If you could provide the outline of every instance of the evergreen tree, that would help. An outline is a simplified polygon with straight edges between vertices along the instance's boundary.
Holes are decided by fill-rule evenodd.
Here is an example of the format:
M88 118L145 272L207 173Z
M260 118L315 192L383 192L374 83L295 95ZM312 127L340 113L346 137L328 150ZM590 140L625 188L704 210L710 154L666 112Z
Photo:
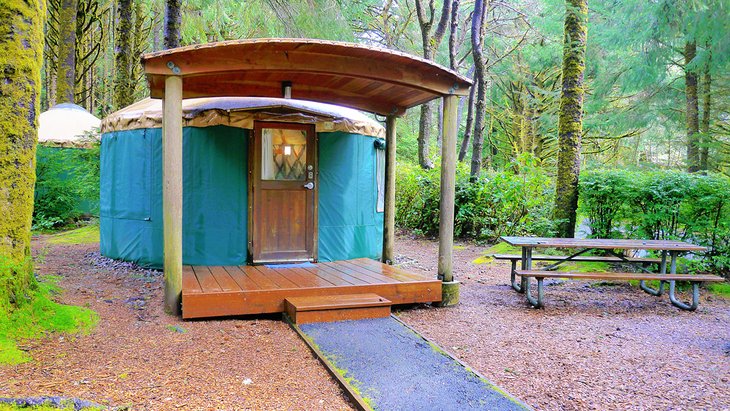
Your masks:
M685 79L685 86L686 106L685 110L687 133L687 168L689 172L693 172L698 171L700 167L699 126L698 90L698 77L696 72L692 65L697 53L696 42L692 40L686 42L684 47Z
M435 0L429 0L427 12L422 0L416 0L416 8L421 34L423 57L432 61L445 33L451 16L451 10L452 2L448 0L443 1L440 17L435 32L431 35L436 16L435 4ZM418 138L418 156L421 167L426 168L433 168L433 165L429 157L433 115L433 105L431 102L421 105L421 111L420 124Z
M475 115L470 176L472 180L478 179L480 175L482 166L482 156L484 136L484 128L486 97L486 72L485 61L482 50L484 41L485 21L485 10L488 9L484 0L476 0L473 13L471 31L472 51L475 68L474 78L476 83L472 87L476 87L475 106Z
M60 5L61 7L58 14L59 22L59 36L57 48L58 61L57 64L56 87L56 100L60 103L75 103L76 79L76 58L77 30L76 24L78 9L78 0L61 0Z
M35 178L35 157L37 138L37 118L40 108L41 71L43 52L43 30L44 2L29 0L22 1L0 0L0 53L3 57L3 69L0 73L0 148L0 217L0 309L8 309L7 304L19 305L28 288L34 283L30 257L30 238Z
M562 77L562 86L558 127L559 147L556 183L555 219L559 221L558 232L559 237L573 237L575 232L576 214L578 199L578 182L580 166L584 88L585 56L587 36L587 0L566 0Z
M132 47L133 27L132 16L133 0L119 0L117 8L118 13L116 33L115 58L115 70L114 93L113 106L118 109L122 108L134 102L134 96L133 92L136 79L133 78L131 56L132 58Z
M167 49L175 48L180 46L181 34L180 36L182 22L181 13L181 0L165 0L166 9L165 7L164 32L164 48Z

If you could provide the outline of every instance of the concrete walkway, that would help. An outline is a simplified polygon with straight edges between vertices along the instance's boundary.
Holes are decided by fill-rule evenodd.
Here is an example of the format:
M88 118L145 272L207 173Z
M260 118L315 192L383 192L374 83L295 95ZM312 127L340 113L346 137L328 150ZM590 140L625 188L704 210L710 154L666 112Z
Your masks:
M316 345L326 358L374 410L521 410L528 409L525 405L464 366L439 348L395 319L389 318L299 325L303 333Z

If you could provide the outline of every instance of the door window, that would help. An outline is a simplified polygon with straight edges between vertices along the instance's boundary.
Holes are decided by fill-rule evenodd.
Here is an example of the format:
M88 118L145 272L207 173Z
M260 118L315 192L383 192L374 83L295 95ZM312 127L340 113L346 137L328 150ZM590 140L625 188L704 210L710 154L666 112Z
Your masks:
M306 131L302 130L284 129L262 128L262 161L261 180L305 181L307 175L306 168L307 160L306 151L307 140Z

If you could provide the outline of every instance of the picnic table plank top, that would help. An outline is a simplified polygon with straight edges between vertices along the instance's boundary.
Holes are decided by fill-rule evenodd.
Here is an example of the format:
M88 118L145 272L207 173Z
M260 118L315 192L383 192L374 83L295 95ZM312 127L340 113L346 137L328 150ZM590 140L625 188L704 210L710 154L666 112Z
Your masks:
M695 245L680 241L666 240L617 239L589 239L567 238L527 237L502 236L501 239L511 245L523 247L548 248L552 247L561 248L585 248L608 249L632 249L655 250L684 251L705 251L706 247Z

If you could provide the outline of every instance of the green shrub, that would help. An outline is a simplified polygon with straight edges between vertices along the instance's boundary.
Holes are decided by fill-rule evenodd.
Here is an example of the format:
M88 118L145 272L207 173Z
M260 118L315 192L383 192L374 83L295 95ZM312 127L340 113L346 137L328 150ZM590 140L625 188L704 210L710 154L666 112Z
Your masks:
M582 173L579 184L580 198L578 211L589 219L593 238L615 238L620 237L620 231L621 221L627 211L627 199L630 181L626 172L619 170L609 170L601 172L590 171Z
M455 214L455 236L487 240L494 240L503 235L531 234L540 235L550 235L554 230L554 225L550 219L554 193L550 178L539 168L531 157L525 156L516 159L508 171L488 172L477 181L470 181L467 164L458 163L456 173ZM396 223L401 227L410 229L425 235L434 236L438 234L440 195L440 169L424 170L415 165L399 164L397 172L396 211Z
M36 172L37 176L34 205L33 228L45 230L62 226L86 214L97 214L99 197L99 144L87 149L38 146Z
M581 175L579 211L588 217L593 236L599 238L622 238L673 239L684 240L708 247L708 251L700 255L701 259L690 260L689 265L693 271L710 271L730 276L730 179L721 175L704 175L673 171L596 170Z

